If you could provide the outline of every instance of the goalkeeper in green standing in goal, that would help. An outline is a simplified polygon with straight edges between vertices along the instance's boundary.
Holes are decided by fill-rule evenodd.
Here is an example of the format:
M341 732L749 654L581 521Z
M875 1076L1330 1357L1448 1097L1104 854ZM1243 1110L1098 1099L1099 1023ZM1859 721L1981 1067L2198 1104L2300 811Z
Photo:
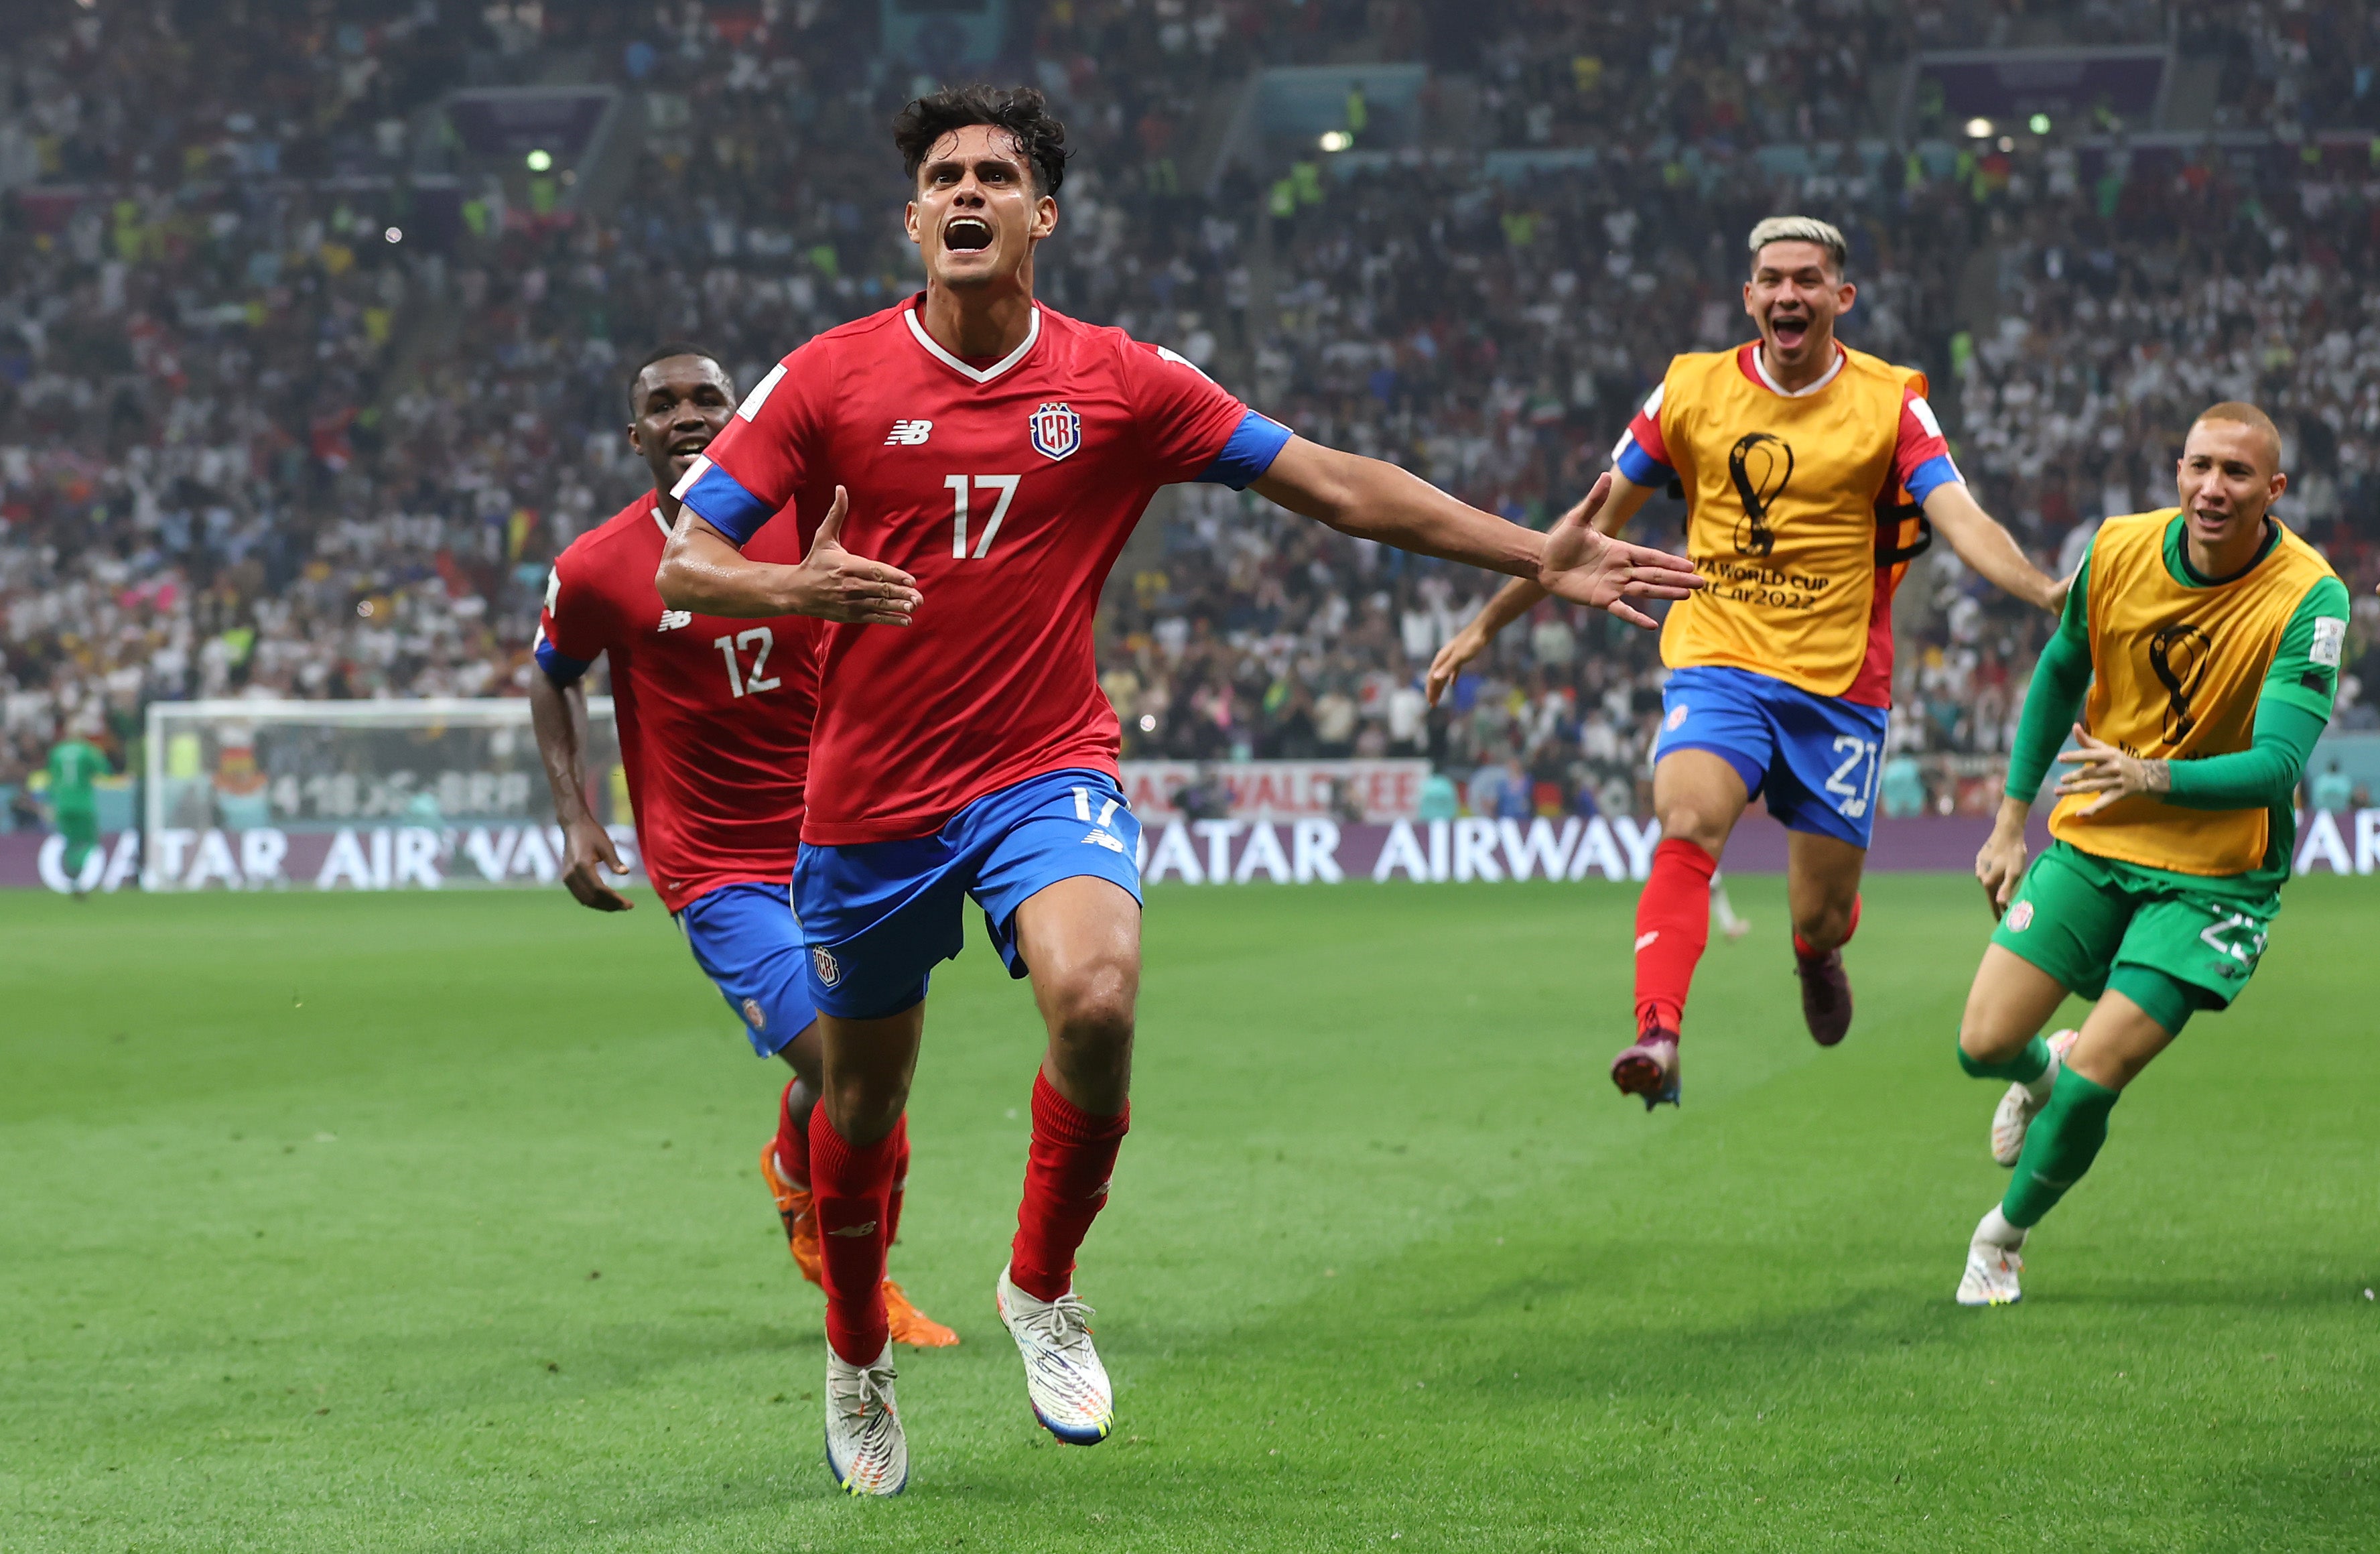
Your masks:
M76 732L59 742L52 748L47 764L47 800L53 827L64 840L63 871L77 896L85 894L84 871L99 840L94 783L98 778L110 772L110 764L104 753Z

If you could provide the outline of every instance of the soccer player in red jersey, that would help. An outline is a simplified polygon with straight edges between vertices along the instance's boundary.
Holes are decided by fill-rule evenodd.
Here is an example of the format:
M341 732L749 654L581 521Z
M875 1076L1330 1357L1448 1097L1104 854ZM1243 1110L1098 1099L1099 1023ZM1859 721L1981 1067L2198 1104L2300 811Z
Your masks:
M923 295L812 338L762 382L675 489L686 504L656 581L669 605L754 619L783 612L795 575L745 551L783 509L803 527L841 521L854 551L899 566L916 584L883 595L912 625L826 626L808 804L795 885L823 1040L824 1090L810 1122L813 1178L826 1263L828 1466L849 1493L896 1494L908 1469L879 1291L898 1125L918 1049L929 967L959 952L965 899L973 896L1012 975L1030 977L1050 1040L1032 1094L1032 1140L1011 1259L995 1282L996 1304L1020 1348L1036 1416L1062 1440L1089 1445L1111 1428L1113 1396L1071 1281L1077 1249L1104 1199L1123 1132L1140 961L1139 829L1117 783L1117 722L1096 683L1090 625L1101 581L1157 489L1202 479L1246 488L1349 534L1538 580L1553 592L1650 625L1627 598L1682 597L1698 582L1685 561L1599 535L1577 513L1544 535L1469 507L1392 466L1321 448L1252 411L1178 356L1040 308L1033 298L1034 247L1056 229L1065 135L1037 92L975 87L916 101L897 119L894 136L913 179L905 220L928 273Z
M761 1154L761 1171L781 1212L795 1264L812 1283L822 1282L809 1184L808 1122L820 1085L820 1041L802 972L804 946L789 903L816 692L816 614L864 620L881 613L841 597L853 580L892 575L823 543L813 550L797 613L760 622L709 619L663 607L651 580L678 504L666 492L730 418L735 395L722 366L701 347L672 342L640 362L632 381L630 441L653 472L655 488L565 548L550 575L529 691L534 726L566 841L563 882L585 906L613 913L633 907L601 876L627 872L586 801L584 674L597 656L608 653L623 762L647 873L702 967L740 1018L758 1056L780 1056L795 1072L781 1095L778 1132ZM955 1344L956 1333L919 1313L889 1278L882 1287L893 1338L920 1347ZM790 525L753 547L786 563L802 563ZM887 1225L897 1221L908 1151L903 1130Z

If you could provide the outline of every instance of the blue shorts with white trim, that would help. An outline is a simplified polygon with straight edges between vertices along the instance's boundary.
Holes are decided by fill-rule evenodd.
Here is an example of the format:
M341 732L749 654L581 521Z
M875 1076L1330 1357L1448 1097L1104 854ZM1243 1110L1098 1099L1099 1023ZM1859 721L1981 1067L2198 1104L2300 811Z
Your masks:
M686 904L675 917L698 965L742 1022L755 1052L764 1058L777 1054L814 1022L816 1013L807 986L801 927L793 911L788 885L740 883L717 888Z
M1731 667L1696 666L1673 671L1664 686L1664 712L1655 759L1686 749L1703 749L1719 757L1737 771L1750 795L1764 795L1768 811L1791 831L1831 836L1864 849L1870 845L1882 752L1889 724L1889 710L1811 693L1772 677Z
M820 1011L847 1019L880 1019L921 1002L932 965L955 956L962 947L965 901L970 897L982 908L991 941L1014 977L1028 975L1014 941L1014 916L1024 902L1050 885L1075 876L1107 879L1140 900L1139 827L1113 777L1094 770L1070 769L1034 777L971 802L933 835L898 841L801 848L794 875L794 898L808 948L808 993Z

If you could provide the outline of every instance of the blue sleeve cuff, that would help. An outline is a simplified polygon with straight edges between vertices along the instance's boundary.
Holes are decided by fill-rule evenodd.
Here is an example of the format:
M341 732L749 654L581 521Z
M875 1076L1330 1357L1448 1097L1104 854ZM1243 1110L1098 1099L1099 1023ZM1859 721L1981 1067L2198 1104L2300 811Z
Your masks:
M1676 478L1674 469L1646 454L1632 436L1623 436L1615 452L1615 465L1620 474L1633 484L1646 488L1660 487Z
M561 652L547 641L540 631L534 644L533 652L537 662L549 680L557 686L565 687L577 682L591 666L590 662L574 659Z
M1943 454L1925 460L1905 480L1912 501L1922 506L1934 492L1947 485L1963 483L1963 478L1948 454Z
M710 465L679 494L682 503L738 544L745 544L774 516L775 509L762 502L716 465Z
M1221 484L1241 491L1266 473L1293 434L1287 428L1255 410L1247 411L1217 456L1196 479L1198 482Z

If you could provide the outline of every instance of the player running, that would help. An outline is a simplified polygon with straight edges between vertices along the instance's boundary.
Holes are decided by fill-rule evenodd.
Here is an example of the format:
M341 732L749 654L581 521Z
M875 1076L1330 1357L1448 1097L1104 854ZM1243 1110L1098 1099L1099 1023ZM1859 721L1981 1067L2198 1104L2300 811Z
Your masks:
M1113 1397L1072 1280L1077 1249L1104 1201L1123 1133L1140 963L1139 827L1118 785L1118 722L1096 683L1090 626L1101 583L1150 498L1164 484L1202 480L1254 490L1343 532L1541 580L1553 592L1651 625L1626 599L1682 597L1697 582L1685 561L1605 539L1576 516L1544 536L1465 505L1392 466L1320 448L1251 410L1180 357L1040 308L1032 297L1034 248L1056 228L1065 134L1037 92L973 87L912 102L894 128L913 184L905 219L928 273L923 296L815 337L768 376L677 488L686 504L657 580L670 605L746 618L783 611L795 577L745 550L789 505L801 527L844 522L849 542L917 578L880 596L915 623L905 628L826 627L808 808L794 881L823 1039L825 1088L811 1121L811 1156L828 1288L827 1443L831 1474L851 1494L897 1494L908 1470L879 1290L900 1119L919 1046L929 968L958 953L968 896L1013 977L1029 977L1050 1038L1032 1092L1032 1140L1011 1259L995 1281L996 1305L1022 1353L1034 1413L1059 1439L1089 1445L1110 1432Z
M2008 1305L2020 1299L2021 1248L2030 1230L2092 1166L2119 1093L2178 1036L2195 1011L2226 1009L2249 981L2264 950L2294 856L2294 786L2332 711L2350 611L2345 586L2320 554L2269 516L2287 485L2276 427L2256 407L2226 402L2205 411L2190 431L2177 468L2180 507L2108 520L2095 535L2057 630L2039 659L2024 704L1998 822L1975 866L1998 921L1973 984L1959 1034L1960 1063L1970 1075L2011 1083L1991 1123L1992 1155L2015 1172L2004 1197L1976 1226L1956 1299L1963 1305ZM2025 820L2054 756L2071 767L2058 784L2049 847L2026 869ZM2036 1033L2070 992L2097 1002L2081 1028L2045 1040ZM2057 754L2070 726L2081 748Z
M1851 1026L1853 1002L1840 951L1854 930L1891 699L1893 590L1937 526L1963 563L2002 589L2054 612L2063 593L1971 497L1925 398L1925 375L1840 346L1833 324L1854 302L1842 234L1822 220L1788 215L1763 220L1750 233L1751 273L1742 296L1760 338L1726 352L1679 355L1613 450L1618 479L1595 524L1617 535L1656 488L1675 483L1686 496L1688 552L1713 586L1670 611L1660 641L1669 674L1656 753L1654 804L1662 834L1635 917L1635 1039L1611 1064L1617 1088L1653 1105L1680 1100L1679 1044L1689 986L1707 942L1711 883L1732 828L1755 794L1789 830L1789 905L1805 1025L1821 1047L1840 1043ZM1468 661L1545 595L1524 577L1509 584L1435 658L1426 687L1433 703Z
M47 781L46 799L52 826L63 840L62 873L70 883L71 893L79 899L88 893L83 875L100 838L94 782L111 771L107 756L79 731L53 746L46 766Z
M645 869L699 964L742 1022L756 1054L782 1057L795 1074L782 1092L777 1132L759 1159L798 1269L813 1284L822 1281L810 1183L808 1122L820 1085L820 1041L802 975L803 947L789 901L815 698L815 621L793 611L859 620L878 613L845 598L852 578L896 576L841 552L828 535L804 559L789 525L763 537L754 550L795 565L787 614L763 621L710 619L664 608L651 580L678 504L667 492L729 419L736 397L722 367L701 347L673 342L649 355L632 377L630 443L650 467L656 487L563 551L549 578L530 688L533 722L566 844L563 882L583 905L613 913L633 907L602 876L627 871L586 801L584 673L607 653L622 756ZM957 1334L921 1314L889 1278L882 1287L892 1339L922 1347L956 1344ZM901 1129L887 1217L889 1236L898 1219L909 1152Z

